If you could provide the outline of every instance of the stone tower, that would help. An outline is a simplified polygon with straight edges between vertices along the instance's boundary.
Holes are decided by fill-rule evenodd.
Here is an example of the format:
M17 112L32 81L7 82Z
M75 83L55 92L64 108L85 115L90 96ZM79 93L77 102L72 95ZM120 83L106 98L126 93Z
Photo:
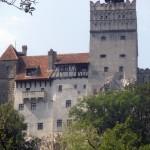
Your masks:
M98 92L103 87L109 82L112 88L120 88L120 84L123 81L127 81L134 82L137 78L137 59L138 55L137 36L137 28L136 5L136 0L131 1L127 0L126 1L122 0L115 1L115 0L111 1L107 0L105 4L98 1L96 3L92 2L90 4L90 57L89 78L90 90Z
M15 49L12 45L10 45L3 54L0 59L0 104L3 103L10 101L13 101L14 99L14 93L15 83L15 79L17 68L17 63L18 59L16 50Z

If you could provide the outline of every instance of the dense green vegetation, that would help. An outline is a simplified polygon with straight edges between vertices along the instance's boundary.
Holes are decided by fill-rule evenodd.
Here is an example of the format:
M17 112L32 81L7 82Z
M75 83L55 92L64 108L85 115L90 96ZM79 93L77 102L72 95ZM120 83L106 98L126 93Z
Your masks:
M6 104L4 104L0 105L0 150L36 150L37 146L37 140L35 139L29 141L25 140L25 134L24 129L25 131L26 125L24 124L24 120L22 116L15 110L13 108L12 104L8 103Z
M150 84L146 84L142 86L132 86L128 87L124 90L120 91L113 91L109 92L101 93L95 96L86 97L76 106L71 110L70 114L74 119L74 123L67 129L62 138L61 144L63 145L62 149L66 148L69 150L129 150L149 150L150 148L150 88Z

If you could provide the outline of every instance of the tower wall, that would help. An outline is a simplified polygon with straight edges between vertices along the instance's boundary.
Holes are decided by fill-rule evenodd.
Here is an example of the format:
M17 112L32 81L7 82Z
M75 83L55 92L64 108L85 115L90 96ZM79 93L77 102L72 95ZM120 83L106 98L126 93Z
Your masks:
M9 101L13 101L14 99L14 95L15 81L17 62L15 61L0 61L0 103L4 103Z
M99 90L106 83L112 80L119 82L119 80L124 79L131 81L136 80L137 72L137 58L138 54L137 39L137 29L136 6L136 0L132 1L131 3L127 0L126 2L118 3L105 3L101 4L99 1L95 3L91 2L90 7L90 62L89 77L89 81L91 86L91 90Z

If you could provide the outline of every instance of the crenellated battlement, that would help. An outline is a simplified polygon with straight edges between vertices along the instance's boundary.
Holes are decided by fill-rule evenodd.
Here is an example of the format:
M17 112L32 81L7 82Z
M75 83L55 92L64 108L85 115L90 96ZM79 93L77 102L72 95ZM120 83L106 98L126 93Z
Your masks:
M114 3L113 2L107 3L102 3L99 1L95 2L91 2L90 6L91 10L90 16L91 24L91 31L99 31L124 30L137 30L137 24L136 19L137 21L136 12L136 0L134 0L131 2L128 0L124 1L126 2L122 2Z
M132 0L131 2L128 0L124 1L126 2L114 3L102 3L99 1L95 2L95 3L92 1L90 1L90 7L91 11L98 10L119 10L132 9L136 9L136 0Z

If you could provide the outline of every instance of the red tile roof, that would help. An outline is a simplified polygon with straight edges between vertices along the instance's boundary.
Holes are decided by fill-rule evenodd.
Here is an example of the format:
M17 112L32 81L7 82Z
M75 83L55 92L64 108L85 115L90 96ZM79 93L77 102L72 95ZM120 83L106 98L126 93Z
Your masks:
M2 55L0 59L1 60L18 60L18 58L16 50L11 44L5 51Z
M67 64L82 63L88 63L89 61L89 53L73 53L75 54L71 53L73 54L61 54L57 56L57 62L54 64Z
M18 61L18 68L16 76L16 80L24 80L45 79L49 79L52 75L54 71L55 70L49 70L48 63L48 56L23 56L19 55L19 51L18 53L15 48L11 45L10 45L3 54L0 59L1 60L14 60ZM56 64L70 64L79 63L89 63L89 53L76 53L72 54L63 54L57 55L57 59L55 63ZM37 75L27 76L26 73L26 69L30 69L28 68L39 68L39 72Z
M28 80L47 79L53 75L54 70L49 70L48 67L48 56L20 56L19 59L19 68L16 76L16 80ZM65 54L57 55L57 60L55 64L66 64L83 63L88 63L89 61L89 54L87 53L78 53L76 54ZM34 67L39 67L40 69L40 74L35 76L27 76L26 73L26 69L29 68L36 68Z
M19 63L20 65L17 73L16 80L29 80L33 79L31 80L36 79L48 79L51 75L53 72L53 70L48 70L48 56L21 56L19 59ZM40 73L38 75L34 76L27 76L26 73L26 69L29 68L33 68L35 67L39 67L40 69Z

